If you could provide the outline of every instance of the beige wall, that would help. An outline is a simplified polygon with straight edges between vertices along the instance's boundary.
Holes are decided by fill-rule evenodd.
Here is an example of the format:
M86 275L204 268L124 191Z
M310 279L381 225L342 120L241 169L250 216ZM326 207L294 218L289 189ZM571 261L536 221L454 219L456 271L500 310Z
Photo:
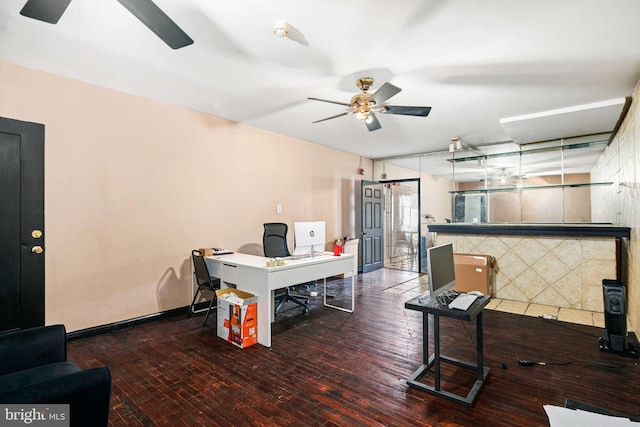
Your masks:
M355 210L361 179L371 179L372 162L364 159L363 167L370 175L360 176L357 172L361 162L359 157L188 110L6 63L0 62L0 116L45 124L46 324L65 323L69 331L115 322L187 305L190 301L190 249L212 245L261 254L262 223L269 221L293 222L299 220L326 220L327 241L357 232ZM283 214L276 214L276 204L282 204Z
M606 221L606 218L613 218L617 225L631 227L631 239L623 243L623 278L627 287L628 299L628 311L629 329L637 331L640 324L640 183L640 83L635 90L631 107L616 136L600 158L592 171L592 176L595 182L611 181L615 183L617 191L609 191L597 187L593 189L594 194L593 199L600 201L592 206L593 221Z

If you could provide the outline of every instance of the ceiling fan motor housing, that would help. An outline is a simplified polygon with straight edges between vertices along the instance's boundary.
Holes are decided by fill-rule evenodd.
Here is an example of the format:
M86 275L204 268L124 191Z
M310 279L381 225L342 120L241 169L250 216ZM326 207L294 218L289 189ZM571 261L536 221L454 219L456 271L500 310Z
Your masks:
M370 94L366 93L362 93L356 95L352 97L351 102L351 108L357 113L362 115L366 117L370 113L371 107L375 105L374 101L370 101Z

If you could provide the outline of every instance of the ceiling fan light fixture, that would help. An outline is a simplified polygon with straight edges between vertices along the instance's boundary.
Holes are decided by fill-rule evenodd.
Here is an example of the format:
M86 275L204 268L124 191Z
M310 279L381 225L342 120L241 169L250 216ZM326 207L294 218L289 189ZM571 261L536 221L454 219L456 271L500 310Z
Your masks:
M274 35L282 38L287 37L287 36L289 32L289 23L283 20L278 20L274 23L272 31Z
M356 117L361 120L365 122L369 122L370 124L371 119L370 115L371 111L365 108L358 108L358 110L356 113Z

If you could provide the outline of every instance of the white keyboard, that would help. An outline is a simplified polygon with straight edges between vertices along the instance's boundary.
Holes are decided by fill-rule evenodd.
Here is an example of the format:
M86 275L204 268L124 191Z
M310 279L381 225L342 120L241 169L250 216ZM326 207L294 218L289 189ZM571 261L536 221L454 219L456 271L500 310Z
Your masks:
M457 309L466 311L473 303L478 297L477 295L469 294L460 294L447 306L451 309Z

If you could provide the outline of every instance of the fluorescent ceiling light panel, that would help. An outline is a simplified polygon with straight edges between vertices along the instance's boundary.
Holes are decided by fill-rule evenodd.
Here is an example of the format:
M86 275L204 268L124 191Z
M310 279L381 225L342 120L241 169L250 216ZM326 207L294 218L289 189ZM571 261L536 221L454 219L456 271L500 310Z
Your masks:
M620 99L615 99L586 104L563 108L545 111L529 114L504 118L500 118L500 124L505 124L528 120L552 116L583 111L600 108L620 105L624 105L625 101L625 98L618 98Z

